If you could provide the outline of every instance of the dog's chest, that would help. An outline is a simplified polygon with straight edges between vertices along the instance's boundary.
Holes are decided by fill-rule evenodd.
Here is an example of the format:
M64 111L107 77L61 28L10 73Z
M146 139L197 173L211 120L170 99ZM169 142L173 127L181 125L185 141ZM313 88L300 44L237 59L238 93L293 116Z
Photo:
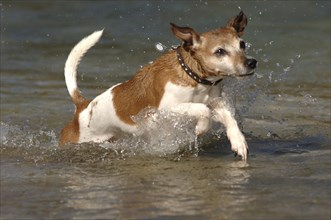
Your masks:
M214 93L213 89L209 86L199 85L195 87L190 87L177 85L172 83L168 82L165 87L165 90L160 102L159 108L164 108L168 107L173 106L180 103L190 103L188 102L197 103L206 103L208 102L210 98Z

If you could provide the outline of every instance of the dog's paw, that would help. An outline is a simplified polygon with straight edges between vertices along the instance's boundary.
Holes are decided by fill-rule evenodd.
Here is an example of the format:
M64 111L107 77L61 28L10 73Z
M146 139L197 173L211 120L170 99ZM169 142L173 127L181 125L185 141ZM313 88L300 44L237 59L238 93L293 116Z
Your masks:
M244 136L240 132L235 135L232 135L231 138L229 137L231 144L231 150L234 152L235 156L239 155L242 159L242 160L246 161L247 160L248 152L248 146Z

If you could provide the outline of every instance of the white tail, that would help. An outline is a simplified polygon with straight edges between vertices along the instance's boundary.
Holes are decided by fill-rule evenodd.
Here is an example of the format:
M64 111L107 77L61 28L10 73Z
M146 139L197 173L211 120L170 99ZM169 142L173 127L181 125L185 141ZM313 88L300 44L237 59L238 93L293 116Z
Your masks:
M81 59L88 50L97 43L101 36L102 36L103 30L99 30L101 31L96 31L88 36L84 38L77 44L75 46L71 51L66 61L64 71L66 85L69 93L74 102L75 102L75 95L79 94L80 96L80 90L78 89L76 75L77 77L77 68L79 64Z

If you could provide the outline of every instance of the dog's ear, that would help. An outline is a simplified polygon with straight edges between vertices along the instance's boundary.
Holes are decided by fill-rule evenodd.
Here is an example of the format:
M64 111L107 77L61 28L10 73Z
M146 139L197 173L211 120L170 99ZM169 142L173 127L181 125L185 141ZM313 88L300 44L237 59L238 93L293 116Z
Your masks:
M186 50L189 50L193 48L198 46L200 42L200 38L199 34L195 32L192 28L188 27L180 27L172 23L170 23L171 25L171 29L173 33L177 38L181 39L184 43L184 45L183 45Z
M244 34L244 30L247 24L247 16L241 11L237 16L233 18L227 23L226 27L231 27L235 29L239 37L243 35Z

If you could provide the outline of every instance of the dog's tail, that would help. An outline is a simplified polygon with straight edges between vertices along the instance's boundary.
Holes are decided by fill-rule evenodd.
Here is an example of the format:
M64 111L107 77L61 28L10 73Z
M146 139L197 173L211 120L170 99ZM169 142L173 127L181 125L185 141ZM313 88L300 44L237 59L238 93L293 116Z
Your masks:
M86 100L85 99L82 95L77 85L77 68L79 64L81 59L84 55L91 47L96 44L102 35L103 31L104 30L99 30L101 31L96 31L90 35L84 38L77 44L75 46L71 51L66 61L64 71L66 85L69 93L75 105L81 103Z

